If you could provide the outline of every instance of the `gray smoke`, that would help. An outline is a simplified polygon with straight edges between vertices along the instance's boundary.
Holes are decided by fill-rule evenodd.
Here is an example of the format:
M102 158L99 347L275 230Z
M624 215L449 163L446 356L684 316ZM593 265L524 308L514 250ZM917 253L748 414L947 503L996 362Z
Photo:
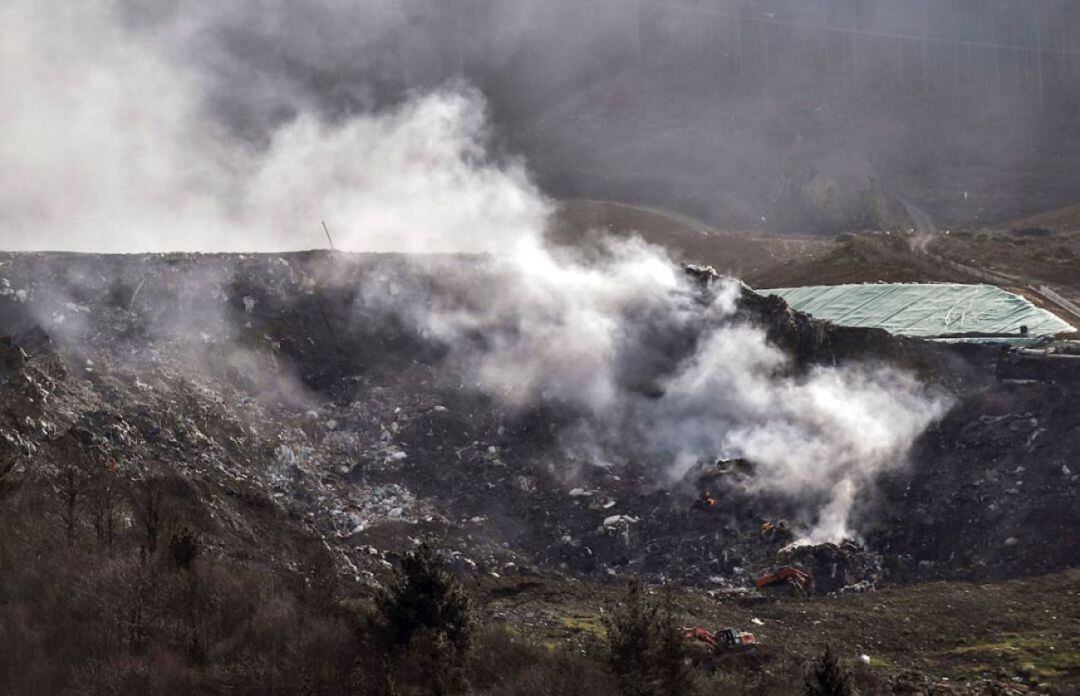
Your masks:
M608 240L599 255L585 256L545 246L539 229L491 259L480 287L455 288L462 295L449 302L413 288L387 285L384 279L372 278L363 301L408 318L421 334L443 341L472 384L512 410L545 404L579 414L587 425L567 431L568 448L602 463L631 457L654 462L658 482L677 483L695 464L742 457L756 465L748 490L778 493L803 504L800 520L811 527L805 542L835 541L855 534L850 515L857 498L879 474L902 467L911 445L949 406L948 398L929 390L909 374L886 366L816 367L804 375L793 369L786 355L768 342L763 328L736 319L736 300L745 289L729 278L710 290L708 305L700 305L700 290L664 251L636 240Z
M980 224L1075 201L1080 183L1074 179L1076 128L1080 8L1067 0L907 3L884 0L715 0L708 2L605 0L314 0L300 4L277 0L208 3L191 0L93 0L72 4L10 0L0 10L3 61L0 160L6 169L0 202L0 232L5 248L297 248L321 244L316 216L340 212L332 205L280 204L270 220L259 214L260 192L247 190L263 169L267 148L304 123L348 130L348 122L391 110L456 79L478 86L490 100L495 150L525 152L543 189L562 197L598 197L660 205L721 225L819 231L910 224L899 198L913 202L944 224ZM312 176L305 182L333 202L336 170L327 164L325 181ZM319 143L339 147L331 131Z
M0 161L7 184L0 189L0 246L8 250L39 249L124 252L177 250L236 251L300 249L326 246L320 221L327 220L339 248L378 251L489 251L485 244L506 242L497 232L536 226L548 207L532 188L519 162L488 158L485 104L478 94L464 85L452 85L375 112L364 111L343 119L330 119L297 95L290 117L267 132L259 145L237 137L213 110L214 80L198 63L178 59L173 46L190 32L228 29L227 17L210 24L200 13L168 32L132 30L124 23L119 4L96 0L56 11L45 3L17 0L0 8L3 59ZM273 93L272 87L255 85L241 102ZM287 89L275 98L289 98Z
M42 215L37 197L65 190L64 208L98 236L107 235L112 215L87 220L85 199L120 205L129 217L155 218L148 197L169 208L169 218L214 219L234 211L236 196L218 199L282 127L307 114L330 124L406 102L409 96L463 76L491 98L499 142L529 155L543 188L562 196L613 198L679 209L717 224L828 231L850 226L908 224L896 197L907 198L945 224L984 222L1044 206L1071 203L1080 187L1071 176L1076 155L1059 144L1076 140L1080 8L1067 0L912 3L883 0L714 0L710 2L582 0L316 0L300 4L277 0L207 3L190 0L92 0L74 5L14 0L3 6L3 90L4 162L21 165L7 172L2 218L5 236L24 245L64 246L33 225ZM306 219L274 245L315 244ZM140 175L118 180L109 158L123 160ZM156 136L162 133L183 136L172 153ZM209 228L188 242L225 243ZM186 220L173 237L174 246L194 234ZM117 186L143 196L143 204L118 197ZM105 98L123 108L100 109ZM93 149L79 135L93 134ZM176 185L188 194L175 201Z
M409 64L395 61L393 37L407 36L413 24L456 14L424 2L318 3L304 10L283 2L243 3L222 10L184 2L168 12L97 0L56 9L30 0L15 0L0 7L2 82L0 165L9 184L0 189L0 246L9 249L62 249L88 251L275 250L322 246L321 219L329 222L339 248L361 251L478 252L490 255L490 280L469 290L466 302L429 305L410 292L388 292L373 280L364 298L409 318L423 333L444 341L478 387L511 408L557 402L632 442L657 463L658 477L676 478L697 460L743 456L758 465L751 487L779 491L807 502L812 541L851 535L852 503L877 473L901 466L912 442L947 406L908 375L883 367L820 368L797 376L760 328L734 320L737 281L721 283L704 308L685 273L662 251L637 240L607 240L591 253L552 249L543 239L552 204L531 181L521 160L501 154L483 96L460 81L386 98ZM265 72L251 62L265 59L267 36L284 42ZM319 91L312 86L337 70L347 77ZM443 47L436 43L430 59L439 64ZM321 38L306 33L312 25L328 32Z

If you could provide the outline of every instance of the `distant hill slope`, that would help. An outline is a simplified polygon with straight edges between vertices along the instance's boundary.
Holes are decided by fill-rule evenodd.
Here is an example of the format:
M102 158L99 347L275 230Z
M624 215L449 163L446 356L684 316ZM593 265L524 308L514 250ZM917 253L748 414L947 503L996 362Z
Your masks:
M939 234L919 244L914 236L863 234L838 239L827 252L813 258L795 259L746 277L747 282L757 288L786 287L805 285L880 282L934 282L989 283L1014 291L1075 325L1080 315L1075 309L1080 299L1080 233L1053 233L1041 237L998 231L981 231L968 233Z
M580 244L596 231L618 235L636 234L651 243L664 247L679 261L711 265L721 272L738 277L754 287L765 288L881 282L924 282L989 283L1006 287L1075 324L1078 316L1050 300L1037 290L1046 286L1073 304L1080 305L1080 232L1054 231L1068 226L1071 213L1080 217L1080 205L1012 223L1003 230L940 233L930 237L899 233L860 233L836 237L792 236L718 230L692 218L652 208L607 201L573 200L561 203L551 238L559 244ZM1046 227L1050 233L1023 233L1024 227Z
M754 277L787 262L808 261L822 256L832 248L832 242L824 237L777 236L760 233L717 230L706 223L676 213L618 202L586 200L571 200L560 203L555 228L549 236L559 244L575 244L591 232L599 231L616 235L636 234L648 242L665 248L680 261L710 265L720 272L742 278Z
M1018 230L1026 228L1045 228L1053 231L1066 232L1080 231L1080 205L1073 205L1024 218L1005 225L1008 229Z
M755 287L792 287L806 285L826 285L873 282L970 282L972 278L940 265L931 258L914 253L906 237L862 234L831 241L826 252L814 258L794 259L751 276L746 281Z

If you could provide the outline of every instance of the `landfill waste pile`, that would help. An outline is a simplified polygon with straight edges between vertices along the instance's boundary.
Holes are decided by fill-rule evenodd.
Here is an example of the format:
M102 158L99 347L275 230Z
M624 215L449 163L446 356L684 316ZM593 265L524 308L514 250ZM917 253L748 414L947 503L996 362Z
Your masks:
M423 291L432 303L485 284L486 260L463 256L430 257L421 264L405 256L310 252L281 255L140 255L0 254L0 482L9 498L36 480L73 493L54 515L76 527L76 508L99 498L80 493L109 480L168 510L169 529L192 528L206 544L201 554L298 568L315 550L343 581L369 594L386 585L400 557L425 540L457 575L488 583L598 582L613 587L631 576L693 588L719 601L769 602L776 592L756 587L753 580L779 567L795 567L813 576L812 595L862 594L919 581L1008 579L1058 571L1074 566L1080 541L1080 418L1074 392L1047 381L998 379L1001 348L924 342L870 329L832 326L791 310L782 300L739 289L733 311L737 321L758 327L788 357L793 383L822 366L892 363L915 375L949 407L914 441L903 465L882 471L856 496L846 538L819 539L799 497L757 485L764 463L718 456L660 470L656 452L633 441L597 450L572 446L574 433L605 427L593 415L549 401L517 407L476 388L453 348L369 295L376 285L390 295ZM150 528L146 515L119 504L97 515L115 529ZM690 268L691 286L705 298L720 281L709 269ZM659 399L655 380L645 380L644 401ZM704 300L693 310L709 321Z
M1067 567L1077 547L1078 424L1072 393L1038 381L998 383L992 369L997 349L935 345L888 336L885 332L830 326L793 312L780 300L743 292L739 312L764 327L772 341L792 354L798 369L857 358L902 363L951 393L956 405L916 443L907 466L881 476L878 494L861 501L867 522L857 538L810 546L784 497L741 484L755 463L700 462L677 479L657 477L646 457L592 462L567 448L564 433L579 425L566 409L509 409L466 384L446 349L362 297L371 278L403 287L432 280L402 257L311 253L276 256L177 255L139 256L5 255L0 270L8 293L0 298L0 319L5 329L3 444L15 462L11 475L22 475L69 433L85 431L123 475L146 476L145 466L205 486L213 498L240 489L336 544L343 561L364 569L372 548L392 553L424 530L445 535L452 556L477 573L549 568L602 579L630 574L709 587L747 587L749 578L770 565L795 564L813 571L820 592L885 580L1009 577ZM478 259L445 257L440 271L462 270L481 283L484 270ZM694 505L702 495L713 496L710 506ZM705 282L709 271L692 269Z

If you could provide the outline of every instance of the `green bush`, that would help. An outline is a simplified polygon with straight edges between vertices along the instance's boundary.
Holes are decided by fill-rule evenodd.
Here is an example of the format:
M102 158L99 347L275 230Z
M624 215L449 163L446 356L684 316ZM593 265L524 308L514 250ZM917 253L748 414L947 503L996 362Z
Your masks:
M805 696L851 696L853 692L850 675L842 669L838 659L830 646L826 646L824 653L813 666L805 681L804 692Z
M629 585L623 601L606 621L608 649L608 662L617 679L622 693L628 696L647 696L689 692L691 676L686 665L687 650L685 641L676 619L676 607L672 590L665 590L659 600L649 599L641 582L634 580Z
M377 600L379 618L376 632L385 647L390 648L391 666L397 678L391 681L395 689L415 688L420 693L447 694L464 692L465 660L471 643L473 627L469 598L459 583L426 544L418 549L403 558L397 579L388 591L383 593Z
M383 628L389 641L398 646L407 646L422 629L434 634L460 652L464 652L468 647L471 636L472 621L468 596L453 576L427 545L422 545L418 550L405 556L401 563L401 570L394 585L378 601Z

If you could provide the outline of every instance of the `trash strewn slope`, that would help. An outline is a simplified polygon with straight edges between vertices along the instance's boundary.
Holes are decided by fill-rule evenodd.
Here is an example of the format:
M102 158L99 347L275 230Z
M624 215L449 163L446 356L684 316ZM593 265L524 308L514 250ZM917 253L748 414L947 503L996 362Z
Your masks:
M416 268L403 256L285 255L131 256L7 255L0 270L11 293L0 298L0 319L14 343L8 347L4 440L18 457L15 474L26 472L68 432L85 430L133 477L150 465L205 488L199 500L214 501L216 523L234 531L248 526L233 502L249 499L336 545L342 563L371 579L386 554L400 552L425 533L444 539L448 556L470 573L544 567L608 580L632 574L716 588L746 588L751 576L783 561L818 569L822 588L927 578L1015 576L1067 567L1074 562L1078 424L1069 393L1053 383L999 383L993 349L934 346L869 330L833 327L794 313L779 299L744 295L740 312L793 357L795 369L855 360L891 361L942 385L959 404L917 443L909 466L885 477L873 496L857 502L864 538L848 546L783 548L806 530L793 523L790 535L764 534L761 526L795 515L791 500L740 486L740 470L704 462L677 481L664 481L646 458L603 462L567 452L562 434L573 426L573 414L550 409L508 410L463 383L444 347L362 300L365 278L404 287L417 281ZM483 281L483 260L438 256L420 282L437 283L453 271ZM256 533L228 536L230 544L247 545ZM705 510L695 503L705 494L716 501Z

